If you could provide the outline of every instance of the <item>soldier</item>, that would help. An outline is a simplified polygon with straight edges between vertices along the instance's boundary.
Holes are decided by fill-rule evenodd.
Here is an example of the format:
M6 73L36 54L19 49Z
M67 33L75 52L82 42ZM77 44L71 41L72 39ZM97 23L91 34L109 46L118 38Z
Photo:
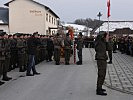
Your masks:
M117 39L114 35L113 42L113 53L118 53L116 52L117 48Z
M47 49L46 51L47 43L47 39L45 35L41 37L41 44L42 42L41 51L41 57L42 61L47 60L48 60L47 55Z
M82 54L83 42L82 36L83 36L81 32L80 32L78 36L77 43L77 49L79 61L78 60L77 65L82 65Z
M25 46L23 36L24 35L19 33L18 36L17 42L18 54L18 62L19 72L24 72L25 70L25 63L24 65L25 61L24 63L25 59L24 61L25 57L24 54L25 56Z
M3 79L1 80L8 81L12 79L12 78L7 76L7 72L9 71L10 61L11 56L10 53L10 45L11 47L10 43L10 39L9 41L8 36L4 31L3 36L4 40L3 38L3 44L2 44L4 48L4 54L5 60L3 62Z
M11 45L11 70L17 67L17 58L18 60L17 53L17 46L16 48L17 44L17 37L15 33L11 39L10 37Z
M26 71L28 64L28 45L27 47L28 34L25 34L24 37L23 41L24 39L24 48L25 50L24 59L25 57L24 62L24 71Z
M104 82L106 74L107 62L107 60L108 58L106 53L107 45L106 41L107 33L103 33L99 35L98 35L95 41L95 49L96 53L95 57L97 58L95 58L97 61L98 71L97 86L96 94L99 95L107 96L106 95L108 94L103 92L105 91L106 91L106 90L102 88L102 86Z
M62 42L59 34L58 32L54 39L54 59L56 63L56 65L60 65L60 57L61 53L60 55L61 52L60 52L62 44Z
M69 32L68 34L67 32L66 37L64 40L64 44L65 54L65 64L68 65L69 65L70 58L71 54L71 48L72 42L69 36Z
M50 36L47 40L47 49L48 55L47 59L48 61L52 61L53 52L54 50L54 46L52 38L52 36Z
M0 33L0 78L3 74L3 61L5 60L4 53L3 43L3 39ZM5 82L0 81L0 86L4 84Z
M110 35L108 43L108 49L107 47L108 52L109 60L108 64L112 64L112 56L113 44L112 37Z

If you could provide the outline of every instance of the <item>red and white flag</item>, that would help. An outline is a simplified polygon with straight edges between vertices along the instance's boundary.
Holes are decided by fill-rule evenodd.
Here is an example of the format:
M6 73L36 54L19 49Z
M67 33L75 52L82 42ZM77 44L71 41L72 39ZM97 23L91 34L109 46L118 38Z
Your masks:
M108 10L107 17L110 17L111 16L110 11L110 0L108 0L107 3Z

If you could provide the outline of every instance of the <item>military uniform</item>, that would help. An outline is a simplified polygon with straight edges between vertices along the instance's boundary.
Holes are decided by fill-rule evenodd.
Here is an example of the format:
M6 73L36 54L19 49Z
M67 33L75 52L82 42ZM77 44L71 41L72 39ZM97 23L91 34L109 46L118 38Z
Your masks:
M82 51L83 45L82 32L81 34L80 32L79 37L77 40L77 49L79 61L78 60L77 65L81 65L82 63Z
M3 40L4 39L0 38L0 78L3 74L3 63L5 59L4 52L3 44ZM0 81L0 85L4 84L5 83Z
M62 44L62 41L59 35L55 37L54 40L54 59L56 63L56 65L59 65L60 63L60 52Z
M24 40L19 38L18 37L17 41L18 55L18 64L19 70L20 72L24 72L25 70L25 59L24 61L25 57L24 59L25 55L25 49Z
M17 39L14 39L14 38L10 40L11 42L11 69L13 69L17 67L18 56L17 55Z
M52 61L52 59L54 48L53 40L50 38L48 39L47 40L47 49L48 59L47 57L48 61Z
M108 44L107 42L108 47L107 50L108 50L109 62L107 63L112 64L112 53L113 47L113 43L112 39L109 39Z
M28 51L27 40L29 39L26 38L22 40L24 40L24 51L25 49L24 58L24 70L26 70L28 65Z
M11 56L10 53L10 49L11 45L10 44L10 40L8 38L4 38L3 41L4 55L5 59L3 61L3 79L4 81L8 81L12 79L13 78L11 78L7 76L7 72L9 71L10 61ZM5 34L6 36L6 33Z
M64 38L64 42L65 56L65 64L68 65L69 65L70 58L71 54L71 51L72 47L71 49L72 42L69 36L70 35L66 36L65 40Z
M107 56L106 52L107 48L107 44L105 38L105 36L103 35L98 35L95 42L95 49L96 53L95 57L97 58L95 58L97 61L98 72L97 85L97 91L96 91L98 95L107 95L107 94L103 92L102 86L104 82L106 74L107 62L108 57Z

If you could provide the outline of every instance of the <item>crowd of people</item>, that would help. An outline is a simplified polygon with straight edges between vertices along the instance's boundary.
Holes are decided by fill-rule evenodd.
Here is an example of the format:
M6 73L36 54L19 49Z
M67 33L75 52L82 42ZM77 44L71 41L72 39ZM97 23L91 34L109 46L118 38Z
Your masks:
M9 35L5 32L2 32L0 35L0 76L4 76L2 78L3 81L8 81L12 79L12 78L7 75L8 72L16 68L19 68L19 72L25 72L27 69L27 76L31 76L33 75L40 74L36 71L35 66L35 64L37 64L41 62L42 61L47 60L51 61L51 56L48 56L48 53L52 51L47 49L51 48L47 46L51 46L50 43L52 37L47 36L43 35L38 35L38 33L37 32L32 35L28 34L23 34L17 33L13 35ZM30 73L31 68L33 70L33 74ZM0 85L4 84L4 82L0 81ZM33 61L34 60L36 61Z
M25 72L26 70L26 76L29 76L40 75L40 74L36 69L35 65L38 64L43 61L46 60L46 62L50 62L54 60L55 61L55 65L60 65L60 58L63 56L65 59L65 65L69 65L71 55L74 53L73 48L74 44L76 44L77 54L79 59L80 60L75 63L78 65L82 65L82 59L83 61L82 54L82 50L84 47L87 48L95 48L96 53L95 60L97 60L98 72L97 86L97 90L96 91L97 95L107 95L107 93L104 93L106 90L102 88L102 86L104 82L106 74L107 62L107 61L109 57L109 61L108 64L112 64L112 53L117 53L116 50L119 50L122 54L126 53L125 54L133 56L133 38L128 36L124 36L119 37L113 36L108 36L107 33L101 33L96 37L91 36L89 37L83 36L81 32L78 35L76 39L75 37L75 41L72 40L69 32L66 34L62 35L58 33L56 35L52 36L43 35L39 35L38 32L34 32L31 36L31 34L25 34L17 33L13 35L9 35L5 32L1 32L3 33L0 33L0 78L2 75L2 80L0 81L0 85L4 84L6 80L7 81L11 81L12 77L8 76L8 72L16 68L19 68L19 72ZM107 53L108 50L108 55Z
M0 81L0 85L4 84L5 82L2 81L10 81L12 78L8 76L8 72L15 69L15 68L19 68L19 72L25 72L26 70L26 76L29 76L40 75L40 73L36 71L35 65L38 64L43 61L46 60L46 62L50 62L54 60L55 61L55 65L60 65L60 58L63 56L65 59L65 65L69 65L71 55L73 54L73 47L72 49L73 42L71 38L70 37L70 33L68 33L64 36L60 34L57 33L56 35L52 36L43 35L39 35L38 32L33 33L32 35L30 34L25 34L17 33L12 35L8 35L6 32L2 32L1 34L0 32L0 78L2 75L2 80ZM76 42L74 43L77 43L77 47L79 60L77 63L77 65L81 65L82 63L82 50L83 46L82 33L80 33ZM31 72L32 70L32 74Z

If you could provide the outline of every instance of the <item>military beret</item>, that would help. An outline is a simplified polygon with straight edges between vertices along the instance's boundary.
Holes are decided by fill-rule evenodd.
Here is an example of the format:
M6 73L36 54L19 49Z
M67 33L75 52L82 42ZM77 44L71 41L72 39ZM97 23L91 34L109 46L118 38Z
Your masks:
M81 31L80 33L79 31L79 35L82 36L83 36Z

